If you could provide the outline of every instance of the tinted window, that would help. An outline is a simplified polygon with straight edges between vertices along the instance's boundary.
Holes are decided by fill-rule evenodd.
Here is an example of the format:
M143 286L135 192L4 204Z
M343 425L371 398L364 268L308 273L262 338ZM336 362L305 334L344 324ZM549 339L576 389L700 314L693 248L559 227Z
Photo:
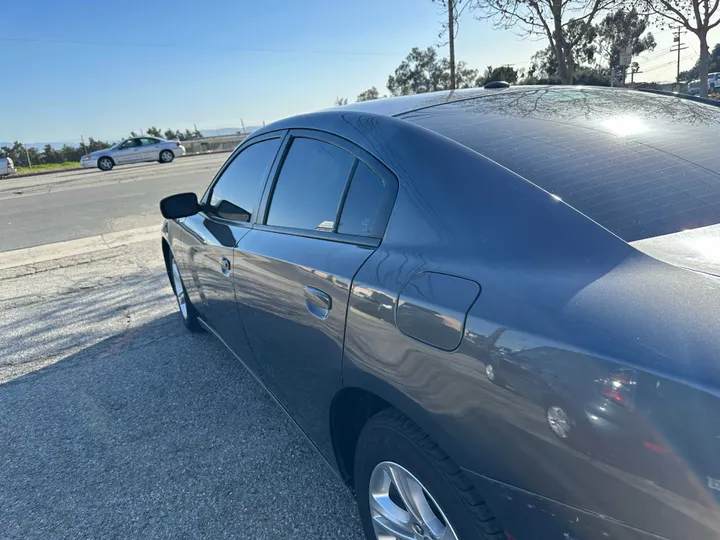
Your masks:
M402 117L454 140L510 169L551 193L628 242L720 223L720 154L717 141L720 137L720 108L687 100L630 91L581 87L577 88L530 89L489 95L480 99L451 103Z
M292 143L279 175L270 207L267 221L269 225L324 231L332 231L338 208L354 159L352 155L333 145L313 139L295 138Z
M338 229L338 233L366 236L372 236L373 229L384 191L384 183L365 163L359 162L353 177L343 209Z
M222 218L240 221L249 221L255 211L260 199L266 178L280 144L280 139L263 140L246 148L239 154L234 159L224 171L213 188L210 199L210 204L213 209L212 212Z
M119 149L126 149L140 146L140 144L139 139L130 139L121 144L118 148Z
M140 138L141 142L143 146L147 146L156 144L160 142L158 139L152 138Z

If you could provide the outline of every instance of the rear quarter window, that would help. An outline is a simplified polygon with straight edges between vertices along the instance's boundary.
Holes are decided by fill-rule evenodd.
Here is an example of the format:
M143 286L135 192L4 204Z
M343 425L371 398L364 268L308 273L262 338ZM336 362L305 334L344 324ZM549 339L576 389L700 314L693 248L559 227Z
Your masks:
M544 89L510 92L485 98L439 106L404 118L447 137L501 164L557 197L628 242L720 223L720 153L716 147L720 138L720 108L687 100L634 92L587 89L569 91Z

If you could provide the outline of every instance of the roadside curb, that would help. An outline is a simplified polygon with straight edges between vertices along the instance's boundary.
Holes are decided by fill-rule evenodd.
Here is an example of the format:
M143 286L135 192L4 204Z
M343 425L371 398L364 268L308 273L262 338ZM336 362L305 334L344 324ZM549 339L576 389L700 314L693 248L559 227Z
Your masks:
M73 168L56 169L54 170L10 175L0 178L0 181L21 178L54 174L60 174L83 171L96 172L100 169L94 168L75 167ZM198 153L189 153L179 157L176 159L180 159L192 157L197 157L206 155L228 153L232 152L234 149L228 150L221 150Z
M0 252L0 270L15 268L82 254L112 249L121 246L160 238L160 226L154 225L148 227L144 227L62 242L48 244L4 252Z

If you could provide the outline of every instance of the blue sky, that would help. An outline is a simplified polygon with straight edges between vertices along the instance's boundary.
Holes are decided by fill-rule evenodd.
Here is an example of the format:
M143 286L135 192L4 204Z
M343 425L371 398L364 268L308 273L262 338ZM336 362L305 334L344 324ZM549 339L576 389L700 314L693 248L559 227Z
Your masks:
M274 0L263 2L240 0L176 0L133 2L76 0L5 2L2 8L0 111L0 141L20 140L26 142L79 140L79 136L116 139L149 126L184 128L195 124L202 129L239 126L241 117L248 125L331 106L337 95L354 100L358 93L374 85L383 93L388 76L414 46L424 47L439 44L438 33L443 18L439 7L426 0L367 0L348 2L321 0ZM489 24L467 17L462 21L456 47L457 58L482 71L487 65L511 64L527 68L531 54L545 46L544 42L522 40L510 32L493 30ZM648 75L656 79L672 78L672 66L664 67L666 55L647 63L661 65ZM662 35L658 45L670 47ZM693 63L686 59L683 68Z

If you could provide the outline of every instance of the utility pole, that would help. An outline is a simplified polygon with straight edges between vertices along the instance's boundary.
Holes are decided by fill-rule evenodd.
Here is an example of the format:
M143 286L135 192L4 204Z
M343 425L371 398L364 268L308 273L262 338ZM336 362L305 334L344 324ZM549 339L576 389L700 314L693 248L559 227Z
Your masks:
M246 129L245 128L244 123L242 118L240 118L241 121L242 131L244 135L247 135Z
M23 145L26 152L26 156L28 163L28 165L32 174L33 170L27 146Z
M454 11L453 0L447 0L448 8L448 27L449 37L450 59L450 86L451 90L456 90L456 85L455 61L454 38L454 28L455 24L454 17Z
M84 139L83 135L81 133L81 139L83 150L83 152L87 154L88 153L87 150Z
M676 45L678 49L672 49L671 52L677 52L677 74L676 78L677 88L677 92L680 92L680 73L681 51L687 49L686 44L681 42L681 35L685 33L681 27L675 28L675 35L673 41Z

